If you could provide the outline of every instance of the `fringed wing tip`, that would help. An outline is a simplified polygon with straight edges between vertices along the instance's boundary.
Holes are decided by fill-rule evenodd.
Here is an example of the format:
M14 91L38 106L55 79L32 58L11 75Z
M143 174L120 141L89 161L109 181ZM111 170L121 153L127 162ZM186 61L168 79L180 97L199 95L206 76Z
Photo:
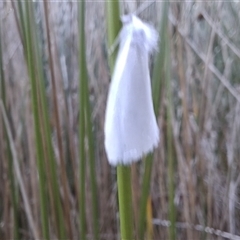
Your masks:
M118 165L129 165L135 162L140 161L143 156L145 156L150 153L153 152L154 149L158 147L158 144L160 140L159 137L157 137L151 147L141 152L134 150L122 153L124 154L123 158L119 157L108 157L108 160L109 164L116 167Z

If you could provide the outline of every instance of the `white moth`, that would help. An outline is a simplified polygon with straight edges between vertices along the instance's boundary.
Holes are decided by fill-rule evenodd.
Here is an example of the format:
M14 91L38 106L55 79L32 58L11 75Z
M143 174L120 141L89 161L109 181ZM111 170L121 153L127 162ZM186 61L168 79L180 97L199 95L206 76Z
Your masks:
M154 112L152 100L150 75L149 70L149 55L157 46L158 35L155 29L151 26L143 22L133 14L122 17L123 27L120 34L120 46L110 87L107 104L105 119L105 148L110 165L125 164L129 164L140 159L144 155L152 151L157 145L159 141L159 132Z

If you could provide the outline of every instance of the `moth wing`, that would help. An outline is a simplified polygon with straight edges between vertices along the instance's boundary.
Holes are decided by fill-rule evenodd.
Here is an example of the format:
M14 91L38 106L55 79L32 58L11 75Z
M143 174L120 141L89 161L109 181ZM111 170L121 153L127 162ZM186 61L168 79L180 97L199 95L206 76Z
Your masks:
M120 107L119 118L119 131L121 131L121 137L123 153L122 159L122 164L128 164L134 161L139 160L142 156L151 151L157 146L159 139L159 132L152 102L151 86L148 62L148 52L138 44L135 44L130 47L127 62L128 64L123 73L120 86L121 92L121 97L119 103Z
M122 142L120 139L121 132L120 125L120 120L119 116L121 115L120 98L121 100L121 87L123 79L122 75L123 76L127 63L131 39L129 35L121 45L118 54L111 83L110 82L110 87L108 95L107 105L106 109L104 130L105 134L105 147L110 164L114 165L118 164L118 160L122 158Z

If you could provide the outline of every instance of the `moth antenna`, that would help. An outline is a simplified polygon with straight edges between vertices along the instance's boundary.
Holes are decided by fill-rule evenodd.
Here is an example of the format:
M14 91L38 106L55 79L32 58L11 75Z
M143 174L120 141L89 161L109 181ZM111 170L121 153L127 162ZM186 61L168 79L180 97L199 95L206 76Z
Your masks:
M108 56L111 56L116 49L120 41L120 34L119 32L113 43L108 50Z
M156 0L152 0L150 1L146 1L142 4L140 4L142 5L131 14L133 14L137 16L138 15L141 13L150 6L154 3L156 2Z

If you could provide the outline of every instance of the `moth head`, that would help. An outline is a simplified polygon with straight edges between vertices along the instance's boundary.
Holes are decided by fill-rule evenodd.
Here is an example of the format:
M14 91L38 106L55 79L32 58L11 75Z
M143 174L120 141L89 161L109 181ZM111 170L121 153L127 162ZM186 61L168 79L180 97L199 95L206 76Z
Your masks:
M152 51L157 49L158 35L157 31L151 25L144 22L134 15L130 14L131 15L125 15L121 17L121 20L123 24L123 28L121 34L123 39L124 38L130 34L132 37L132 43L143 47L149 52L153 52Z

